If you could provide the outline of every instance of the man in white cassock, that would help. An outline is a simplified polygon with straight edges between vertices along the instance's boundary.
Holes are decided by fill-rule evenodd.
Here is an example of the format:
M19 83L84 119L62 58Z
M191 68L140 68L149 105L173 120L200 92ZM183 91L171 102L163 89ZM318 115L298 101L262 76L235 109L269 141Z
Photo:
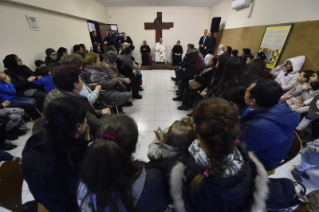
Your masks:
M166 60L165 45L163 44L163 40L164 39L160 38L159 42L156 43L155 48L155 62L165 62Z

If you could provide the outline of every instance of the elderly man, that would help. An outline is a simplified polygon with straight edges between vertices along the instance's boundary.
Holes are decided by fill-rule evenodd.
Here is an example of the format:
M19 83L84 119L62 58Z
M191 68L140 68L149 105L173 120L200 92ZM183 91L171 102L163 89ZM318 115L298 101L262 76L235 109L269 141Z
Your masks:
M165 46L163 42L163 40L164 39L160 38L159 42L156 43L155 48L155 62L165 62L166 60Z

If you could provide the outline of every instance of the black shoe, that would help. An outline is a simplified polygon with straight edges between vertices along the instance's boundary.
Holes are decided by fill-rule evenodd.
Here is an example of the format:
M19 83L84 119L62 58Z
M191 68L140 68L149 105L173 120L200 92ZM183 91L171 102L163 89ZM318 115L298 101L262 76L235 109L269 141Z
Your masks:
M301 172L301 176L306 179L309 180L310 178L310 176L306 173L306 169L305 171Z
M181 101L183 100L177 97L172 99L174 101Z
M189 110L187 106L183 105L179 106L181 107L177 107L178 110L182 110L187 111Z
M172 80L175 81L177 80L177 78L171 77Z
M134 99L142 99L142 95L137 95L135 96L131 97Z
M141 86L138 90L139 91L143 91L144 90Z
M7 139L5 140L11 141L19 139L18 138L18 136L11 133L7 131L6 134L5 138Z
M178 85L177 81L175 84L176 85Z
M193 112L188 114L187 113L187 117L193 117Z
M42 118L43 117L39 115L41 114L36 113L34 114L29 114L30 116L30 120L31 122L35 122L38 118Z
M124 106L128 107L133 106L133 103L128 101L126 102L122 105L120 106Z
M292 175L295 180L299 182L302 182L301 173L303 172L300 172L300 171L296 169L296 166L291 172Z
M0 146L0 149L4 151L8 151L13 149L17 147L17 145L14 145L9 142L10 141L5 141L5 142L1 148Z
M22 130L17 127L14 127L9 131L13 134L19 136L25 135L26 133L26 132Z

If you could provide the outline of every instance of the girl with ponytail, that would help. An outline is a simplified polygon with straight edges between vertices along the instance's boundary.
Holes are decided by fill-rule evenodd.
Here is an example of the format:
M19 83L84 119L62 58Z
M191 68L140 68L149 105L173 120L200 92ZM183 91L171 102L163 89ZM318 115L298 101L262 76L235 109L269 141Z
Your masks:
M86 125L86 108L81 101L76 98L70 97L56 98L50 102L45 112L45 121L43 122L44 132L33 135L28 140L22 154L22 172L32 194L37 202L41 203L48 211L78 211L79 208L76 201L76 192L78 177L79 166L86 151L89 141L77 138L84 132Z
M236 139L240 132L238 116L235 108L228 102L219 98L210 98L202 101L196 106L193 112L194 130L198 138L188 147L188 152L179 154L176 156L165 161L154 164L150 164L149 167L156 167L160 168L164 176L170 176L167 178L170 188L170 193L175 210L179 212L186 211L216 211L220 212L241 211L264 211L268 188L267 182L268 176L266 171L256 157L247 152L245 143L236 143Z
M80 180L77 197L81 211L91 212L125 212L130 211L147 212L152 211L156 212L165 211L169 205L169 201L163 193L164 190L163 179L159 170L155 169L145 169L143 161L134 161L132 155L136 150L138 139L138 130L136 122L130 117L126 115L112 116L106 124L106 128L102 137L91 144L83 160L80 175Z

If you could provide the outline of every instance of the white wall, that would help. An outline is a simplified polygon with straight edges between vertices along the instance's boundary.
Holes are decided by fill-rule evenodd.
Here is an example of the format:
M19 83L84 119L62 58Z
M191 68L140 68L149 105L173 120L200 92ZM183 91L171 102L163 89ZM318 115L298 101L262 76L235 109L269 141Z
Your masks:
M45 55L45 48L53 48L57 51L59 47L66 47L70 52L74 44L84 43L89 48L91 44L87 22L85 19L78 18L59 14L38 9L35 9L18 5L6 4L0 2L0 28L2 29L1 34L0 45L1 49L0 54L0 70L5 70L2 61L7 54L15 54L22 58L23 62L30 68L33 70L35 69L34 61L39 59L44 61ZM31 31L26 16L27 14L36 16L40 27L40 31ZM104 6L100 5L104 10L106 15L106 10Z
M165 7L107 7L107 12L109 16L109 23L113 23L118 25L119 32L124 32L131 37L136 48L133 52L133 55L137 61L141 61L140 48L144 39L146 40L152 51L152 58L154 61L155 30L144 30L144 22L153 22L157 15L157 12L162 12L163 18L163 22L174 22L174 28L167 30L163 30L163 41L166 46L167 60L171 62L171 50L178 40L180 40L185 53L188 43L193 43L198 49L198 42L204 30L210 24L208 24L210 8Z
M290 22L298 22L310 20L319 20L319 0L253 0L255 3L254 9L251 18L248 18L247 16L249 12L249 7L236 11L237 10L232 10L231 6L232 0L225 0L211 7L210 14L210 20L214 17L221 17L221 23L225 29L244 27L251 26L273 24L285 23Z
M38 8L67 14L85 19L88 19L98 21L103 23L107 23L108 19L108 17L106 11L105 6L94 0L9 0L9 2L11 2L25 5Z

